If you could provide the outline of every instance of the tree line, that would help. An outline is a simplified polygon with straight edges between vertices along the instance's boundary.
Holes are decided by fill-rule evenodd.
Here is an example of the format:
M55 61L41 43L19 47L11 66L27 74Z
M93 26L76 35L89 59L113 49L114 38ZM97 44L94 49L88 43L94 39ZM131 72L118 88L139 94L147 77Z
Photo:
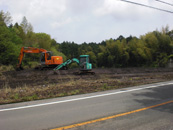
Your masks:
M20 24L19 23L11 24L11 17L9 13L1 11L0 14L0 65L11 65L15 66L18 60L17 59L19 55L20 49L23 46L30 47L43 48L47 50L52 51L54 55L63 56L64 61L68 59L77 58L81 55L90 55L90 61L93 65L93 67L140 67L144 66L149 67L164 67L167 63L169 59L173 57L173 30L169 30L168 26L162 28L160 31L156 30L152 32L148 32L147 34L143 35L138 38L134 36L124 37L121 35L115 39L111 38L107 40L103 40L102 42L96 43L95 42L78 44L74 42L70 42L66 41L59 43L54 39L52 39L50 35L45 33L35 33L32 26L24 16ZM33 62L37 62L39 58L39 54L30 54L25 57L24 65L32 64Z
M85 54L90 55L90 60L94 67L144 67L142 66L149 67L163 67L167 65L169 59L173 57L173 30L169 31L169 27L167 26L163 27L161 31L155 30L157 31L150 32L144 35L140 36L140 38L130 36L126 38L121 35L116 39L111 39L103 41L99 43L83 43L79 45L79 44L72 42L67 42L59 43L59 50L63 53L70 59L74 57L79 57L79 55Z

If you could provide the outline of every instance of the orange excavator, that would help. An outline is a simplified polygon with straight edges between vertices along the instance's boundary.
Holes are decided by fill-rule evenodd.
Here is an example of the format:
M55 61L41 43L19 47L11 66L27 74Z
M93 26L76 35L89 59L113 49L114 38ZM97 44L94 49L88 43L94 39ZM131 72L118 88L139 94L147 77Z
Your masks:
M62 56L52 56L52 52L41 48L39 49L40 48L28 47L22 47L20 51L20 54L18 58L18 62L16 70L20 70L24 69L22 67L22 61L25 53L41 53L40 60L41 65L38 67L36 67L40 69L49 68L53 68L63 63L63 59Z

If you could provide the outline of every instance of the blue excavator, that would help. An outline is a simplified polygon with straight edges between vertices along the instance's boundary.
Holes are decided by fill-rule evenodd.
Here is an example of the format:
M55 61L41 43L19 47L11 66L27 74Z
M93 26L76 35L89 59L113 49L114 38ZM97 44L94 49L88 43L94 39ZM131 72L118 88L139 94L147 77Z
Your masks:
M63 63L59 65L55 68L54 67L54 71L62 69L65 69L66 70L68 65L74 62L75 62L79 65L80 69L80 71L73 73L78 75L83 74L90 74L94 75L96 73L92 71L92 65L93 64L89 63L89 55L80 55L79 60L76 58L70 59Z

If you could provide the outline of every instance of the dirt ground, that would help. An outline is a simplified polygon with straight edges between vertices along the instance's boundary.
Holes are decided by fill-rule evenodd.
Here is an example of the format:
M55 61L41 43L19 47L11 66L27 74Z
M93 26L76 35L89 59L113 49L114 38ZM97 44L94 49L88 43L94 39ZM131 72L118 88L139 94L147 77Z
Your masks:
M78 71L78 69L66 70L61 70L56 72L56 74L51 70L43 71L31 69L20 71L16 71L0 72L0 104L15 102L34 100L40 99L57 97L85 93L108 90L112 89L128 87L132 86L145 84L159 82L164 81L173 80L173 68L108 68L110 69L102 68L104 69L98 68L100 69L92 69L97 74L93 75L73 75L74 72Z
M91 81L100 80L106 78L117 79L122 80L125 78L132 78L137 77L142 79L140 81L145 83L144 79L145 80L151 80L155 82L163 80L163 81L168 80L170 79L173 74L173 69L169 68L121 68L113 68L109 69L96 69L92 70L97 74L93 75L75 75L72 73L78 71L78 69L68 70L64 70L56 71L56 74L51 70L42 71L38 70L31 69L19 71L10 71L1 73L0 78L0 88L2 88L5 86L7 86L11 88L22 87L27 86L34 87L40 85L46 85L56 83L62 83L70 81L74 81L83 79L87 81L88 80L93 80ZM145 79L141 78L143 77L145 77Z

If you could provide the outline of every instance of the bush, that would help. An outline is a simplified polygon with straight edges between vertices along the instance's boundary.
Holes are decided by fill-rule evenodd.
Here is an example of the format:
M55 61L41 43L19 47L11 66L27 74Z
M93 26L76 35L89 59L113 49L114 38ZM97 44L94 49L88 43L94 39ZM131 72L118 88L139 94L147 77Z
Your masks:
M77 63L73 63L68 67L71 68L79 68L79 65Z
M39 63L35 61L30 62L28 64L29 68L34 68L39 65Z

